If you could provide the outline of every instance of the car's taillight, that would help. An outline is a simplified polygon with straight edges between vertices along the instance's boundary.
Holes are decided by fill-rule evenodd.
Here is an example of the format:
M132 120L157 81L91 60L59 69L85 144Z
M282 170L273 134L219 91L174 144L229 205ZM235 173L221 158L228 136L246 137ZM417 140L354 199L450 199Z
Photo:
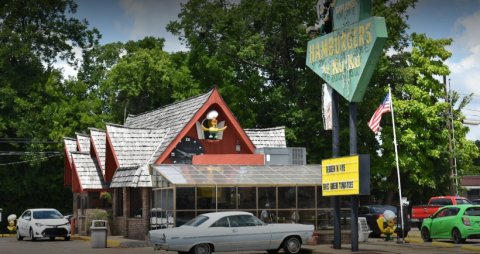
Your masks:
M383 214L378 214L376 215L377 219L381 217L385 217L384 216Z
M462 218L462 221L465 226L471 226L470 220L467 218Z

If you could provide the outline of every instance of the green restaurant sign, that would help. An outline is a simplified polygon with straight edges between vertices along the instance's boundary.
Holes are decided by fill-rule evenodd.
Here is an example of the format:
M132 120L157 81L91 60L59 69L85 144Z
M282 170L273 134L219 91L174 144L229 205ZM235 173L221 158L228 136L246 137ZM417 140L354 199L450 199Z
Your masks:
M372 75L387 39L387 31L384 17L370 17L357 21L366 15L361 12L355 12L356 8L360 9L360 5L354 1L336 1L336 5L332 7L334 16L333 23L339 23L336 19L338 15L352 13L349 18L343 17L342 22L349 24L308 42L306 65L309 67L340 94L350 102L361 102L368 86Z

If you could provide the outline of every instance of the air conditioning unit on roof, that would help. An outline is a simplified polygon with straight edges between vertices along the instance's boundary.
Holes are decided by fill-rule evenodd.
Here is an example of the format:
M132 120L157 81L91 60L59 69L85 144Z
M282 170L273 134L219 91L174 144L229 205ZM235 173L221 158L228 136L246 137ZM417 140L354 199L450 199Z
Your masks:
M306 164L306 147L288 147L284 148L278 147L266 147L262 148L255 148L255 154L265 154L265 165L279 165L281 164L286 165L292 165L296 164L297 165Z

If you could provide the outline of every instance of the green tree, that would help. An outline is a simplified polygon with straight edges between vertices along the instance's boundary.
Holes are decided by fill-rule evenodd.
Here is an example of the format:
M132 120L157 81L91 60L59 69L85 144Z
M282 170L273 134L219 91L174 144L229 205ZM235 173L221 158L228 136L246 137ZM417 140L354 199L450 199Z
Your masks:
M427 38L424 34L418 35L414 33L411 38L413 49L405 60L409 63L402 66L395 66L401 77L399 80L393 80L393 98L401 175L405 176L401 179L403 186L415 186L414 188L408 187L402 194L417 203L425 202L422 197L428 198L432 195L447 194L450 190L450 173L449 160L453 155L449 150L449 133L447 129L447 121L452 121L445 116L446 109L450 108L450 104L445 101L445 85L434 77L449 76L450 71L444 62L452 55L444 48L452 43L452 39L445 39L435 40ZM382 158L381 170L376 171L389 180L382 182L386 190L385 199L386 203L392 203L396 198L393 194L397 192L398 182L394 148L392 142L393 138L392 120L385 116L382 120L381 144ZM456 111L455 128L455 135L457 147L457 158L460 157L460 176L464 170L468 170L474 158L478 156L478 150L473 143L465 139L467 129L460 122L462 118L460 109ZM461 103L460 107L464 107L471 99L467 97Z
M87 20L82 21L66 17L65 12L75 13L77 6L73 0L40 0L34 1L18 0L0 2L0 138L11 143L0 143L0 151L17 152L16 156L0 156L0 202L7 213L21 213L23 209L34 207L55 207L64 212L71 212L71 190L63 187L63 157L55 156L50 151L63 153L62 137L71 136L82 128L82 119L89 126L98 121L92 119L95 111L88 111L93 105L83 101L89 92L81 85L75 82L63 82L61 70L55 69L52 64L60 58L75 67L76 61L73 47L90 47L97 42L99 35L97 29L87 30ZM16 163L22 161L28 163Z

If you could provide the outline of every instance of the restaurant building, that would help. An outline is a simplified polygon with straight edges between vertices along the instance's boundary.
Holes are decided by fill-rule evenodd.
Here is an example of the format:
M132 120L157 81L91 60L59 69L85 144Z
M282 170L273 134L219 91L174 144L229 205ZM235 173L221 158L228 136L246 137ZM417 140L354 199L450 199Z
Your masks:
M262 211L267 209L270 223L291 223L292 213L296 214L294 223L314 224L317 230L333 230L333 213L330 197L322 197L322 180L321 165L306 165L306 149L286 147L285 127L276 127L261 129L243 129L214 87L206 93L138 115L129 115L123 125L107 124L105 130L89 128L89 134L77 133L76 138L65 138L65 186L71 186L73 194L74 214L76 234L87 235L86 217L93 209L100 208L112 214L109 234L144 240L150 229L179 226L198 215L207 212L234 210L248 211L260 217ZM348 196L342 204L342 229L350 229ZM112 205L100 197L105 191L113 195Z

